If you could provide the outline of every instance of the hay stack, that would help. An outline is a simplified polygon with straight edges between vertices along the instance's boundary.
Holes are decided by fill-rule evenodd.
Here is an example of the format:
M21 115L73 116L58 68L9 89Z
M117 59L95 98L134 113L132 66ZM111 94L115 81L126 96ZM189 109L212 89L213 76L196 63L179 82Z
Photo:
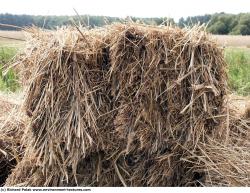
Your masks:
M233 116L233 114L230 114L230 121L229 128L230 129L226 128L227 123L223 128L229 136L227 137L228 141L226 142L219 138L210 138L204 143L199 143L197 146L197 152L190 152L190 156L186 158L189 162L195 163L195 167L197 172L201 171L205 171L206 179L201 183L205 186L227 186L225 187L234 186L250 186L250 125L250 120L246 120Z
M24 131L23 131L25 127L24 124L24 120L22 116L20 116L19 111L18 112L19 106L16 104L12 103L4 98L2 96L0 99L0 106L1 110L0 119L0 187L4 184L6 179L11 172L11 170L15 167L17 163L21 161L23 150L24 149L21 140Z
M25 104L25 110L30 119L29 132L26 136L29 143L24 157L7 181L6 186L13 186L21 185L30 186L65 186L69 185L94 186L197 186L207 178L204 171L196 172L194 163L184 160L191 152L200 152L198 144L207 142L209 137L218 136L222 122L215 118L224 112L224 97L226 93L226 81L225 64L221 50L211 41L201 27L196 27L190 30L168 27L154 27L135 24L115 24L101 29L81 29L63 28L53 32L43 31L33 28L28 41L28 45L19 65L24 71L23 76L31 75L28 82L28 88Z

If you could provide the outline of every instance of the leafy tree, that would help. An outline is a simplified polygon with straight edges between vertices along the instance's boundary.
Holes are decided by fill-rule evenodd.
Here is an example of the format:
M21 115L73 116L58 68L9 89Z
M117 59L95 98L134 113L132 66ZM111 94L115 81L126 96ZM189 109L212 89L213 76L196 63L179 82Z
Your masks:
M221 21L217 21L216 23L211 26L210 26L209 30L211 33L218 34L226 34L228 33L228 29L225 23Z

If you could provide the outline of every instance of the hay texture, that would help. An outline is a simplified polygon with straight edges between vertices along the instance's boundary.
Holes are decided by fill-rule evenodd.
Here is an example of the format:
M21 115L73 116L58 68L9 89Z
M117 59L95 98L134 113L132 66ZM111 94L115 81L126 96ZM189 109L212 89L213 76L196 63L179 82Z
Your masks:
M224 97L226 93L226 79L225 64L222 52L204 31L202 27L195 27L190 30L171 27L155 27L136 24L114 24L103 28L90 30L83 28L62 28L55 31L42 31L38 29L30 29L27 48L18 65L23 70L21 74L28 86L24 108L30 119L26 136L28 143L24 158L13 172L7 181L6 186L137 186L198 186L206 182L206 172L195 168L198 156L191 163L187 158L192 151L201 156L200 144L207 144L210 138L217 136L222 136L221 125L225 122L216 118L225 112Z
M223 128L225 132L223 136L229 135L227 136L229 137L215 138L208 137L207 141L197 144L196 152L190 152L190 156L186 156L185 160L190 162L194 164L193 170L198 173L203 171L206 177L204 181L200 182L204 186L224 186L228 187L243 186L250 186L250 150L249 152L250 144L250 120L245 119L245 120L234 116L233 114L230 114L230 121L228 129L225 123Z
M22 134L23 136L25 126L23 117L20 115L19 106L16 104L9 101L2 97L0 97L0 107L1 111L0 118L0 186L4 185L6 179L11 172L11 171L17 164L17 163L21 161L24 150L24 148L22 144Z

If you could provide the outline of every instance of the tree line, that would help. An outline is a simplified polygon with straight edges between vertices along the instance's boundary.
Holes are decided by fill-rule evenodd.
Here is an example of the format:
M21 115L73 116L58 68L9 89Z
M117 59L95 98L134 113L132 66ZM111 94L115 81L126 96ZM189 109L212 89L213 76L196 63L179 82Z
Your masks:
M165 24L171 22L173 25L174 21L173 19L163 18L143 18L131 17L123 19L123 18L104 16L91 16L87 15L75 16L44 16L22 15L16 15L10 14L6 13L8 14L0 14L0 24L4 24L13 25L9 26L0 25L0 30L18 30L18 28L12 27L12 26L22 27L36 26L47 29L54 29L58 26L72 25L76 24L77 25L81 24L86 26L95 27L95 26L99 27L115 22L125 22L130 20L134 22L147 23L145 24L158 25Z
M208 14L201 16L187 17L186 19L182 18L179 19L178 25L181 27L187 26L191 26L197 24L206 24L207 26L207 30L212 33L215 34L219 34L228 35L226 34L235 35L250 35L250 13L231 14L221 13L217 13L215 14Z
M176 22L171 18L165 18L167 17L159 18L143 18L131 17L123 19L118 17L90 16L86 15L76 16L44 16L22 15L16 15L5 13L7 14L0 14L0 23L5 24L21 27L34 26L32 25L48 29L54 29L58 26L70 25L82 23L80 24L85 25L92 27L98 26L98 27L115 22L125 22L131 20L137 22L149 24L154 25L166 25L170 24L179 26L180 27L192 26L198 24L203 24L207 25L207 30L214 34L222 34L245 35L250 35L250 13L232 14L221 13L209 14L184 18L180 18L178 22ZM0 26L0 30L16 30L18 29L8 26Z

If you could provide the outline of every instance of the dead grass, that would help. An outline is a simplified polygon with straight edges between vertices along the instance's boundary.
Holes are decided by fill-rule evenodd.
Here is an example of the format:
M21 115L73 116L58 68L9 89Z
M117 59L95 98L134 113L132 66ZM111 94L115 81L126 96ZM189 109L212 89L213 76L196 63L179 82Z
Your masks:
M15 47L22 47L24 45L24 41L21 41L25 39L24 34L22 31L1 31L0 29L0 46Z
M226 47L248 47L249 49L250 45L250 36L233 35L212 35L213 38L217 41L219 45Z
M239 117L245 117L243 116L249 113L247 113L250 106L250 97L248 96L241 96L233 94L232 93L229 97L229 105L230 109L234 109L237 113L236 116Z

